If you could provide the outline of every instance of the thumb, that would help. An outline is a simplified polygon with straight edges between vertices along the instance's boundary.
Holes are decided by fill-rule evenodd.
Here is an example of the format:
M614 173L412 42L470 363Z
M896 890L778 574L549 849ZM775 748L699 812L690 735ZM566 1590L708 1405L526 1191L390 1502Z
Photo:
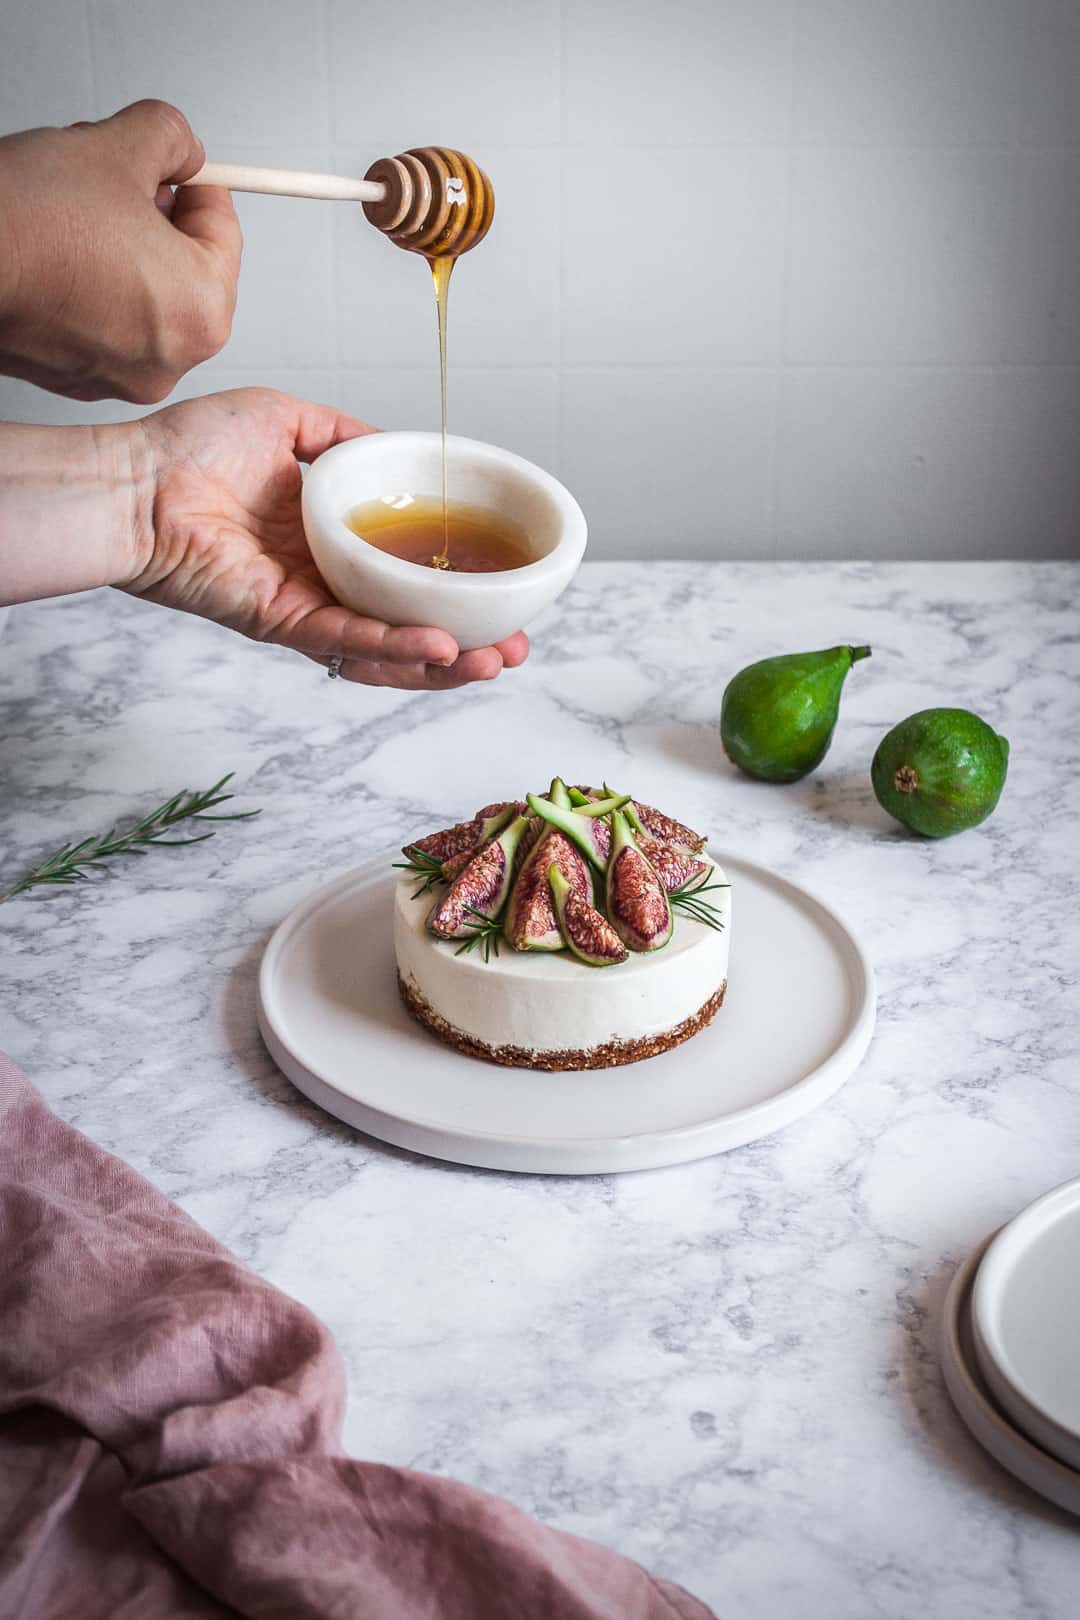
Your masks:
M146 99L127 106L99 124L98 128L117 142L134 168L145 180L153 192L163 182L178 183L193 176L206 160L202 142L195 136L183 114L175 107L165 101Z
M294 453L298 461L310 463L326 450L343 441L379 431L374 427L331 407L304 400L292 400L295 414L292 426Z
M242 244L241 229L230 192L224 188L200 185L186 186L179 186L172 200L169 215L172 225L192 240L200 243L219 259L230 284L234 287L239 273Z

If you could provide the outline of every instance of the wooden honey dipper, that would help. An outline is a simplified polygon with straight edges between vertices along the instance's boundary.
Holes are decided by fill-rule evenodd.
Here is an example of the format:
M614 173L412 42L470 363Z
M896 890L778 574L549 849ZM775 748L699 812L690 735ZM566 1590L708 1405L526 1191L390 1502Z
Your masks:
M374 162L363 179L341 176L238 165L206 163L185 185L214 185L237 191L362 202L367 219L400 246L430 259L457 258L484 238L494 216L494 193L489 178L467 155L447 148L426 147Z

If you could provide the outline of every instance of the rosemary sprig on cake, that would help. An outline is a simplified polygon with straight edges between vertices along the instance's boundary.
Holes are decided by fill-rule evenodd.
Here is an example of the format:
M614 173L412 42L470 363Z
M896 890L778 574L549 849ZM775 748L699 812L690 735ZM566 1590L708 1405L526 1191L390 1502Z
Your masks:
M465 910L469 917L476 920L466 924L472 930L455 951L454 955L462 955L477 949L482 950L484 961L489 961L492 954L497 957L499 953L501 932L501 924L498 920L471 906L465 906Z
M725 926L721 908L710 896L730 885L717 879L715 865L704 855L705 839L683 823L642 802L607 787L569 786L556 776L545 795L528 793L524 801L506 801L486 806L471 819L407 844L397 868L418 879L414 896L436 892L425 926L436 938L454 944L456 956L482 948L486 962L502 940L521 951L569 951L586 966L616 966L632 955L661 949L672 937L676 913L718 932Z
M392 863L393 868L409 873L419 881L412 894L412 898L416 899L429 892L438 884L446 881L443 871L443 862L419 849L413 848L405 852L408 858L404 861Z
M715 904L702 898L706 894L716 890L730 890L730 884L726 882L708 882L708 872L695 882L685 884L671 894L670 899L672 906L718 932L723 930L724 923Z
M106 833L63 845L42 861L0 899L9 899L22 893L48 886L65 886L89 879L109 860L122 855L144 855L150 847L178 847L202 842L215 835L213 829L186 837L168 837L180 824L247 820L259 814L259 810L211 814L217 807L230 801L234 795L222 791L235 775L231 771L208 789L200 791L182 789L133 824L123 829L112 827Z

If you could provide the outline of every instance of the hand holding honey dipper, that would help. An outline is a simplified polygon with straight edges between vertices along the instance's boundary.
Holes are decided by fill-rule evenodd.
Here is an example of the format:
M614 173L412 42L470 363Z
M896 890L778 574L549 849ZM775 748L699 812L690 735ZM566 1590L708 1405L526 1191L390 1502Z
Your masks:
M529 643L521 631L497 644L462 653L447 631L421 626L391 626L338 603L312 560L300 518L301 463L348 439L376 430L336 409L252 387L169 406L134 423L68 428L0 424L0 604L112 584L151 601L209 618L255 639L289 647L355 682L435 691L491 678L526 659ZM240 231L228 192L210 183L202 147L177 109L145 101L97 124L31 131L0 140L0 191L6 216L0 251L0 370L76 399L120 398L146 404L164 397L186 370L215 353L229 335L240 256ZM490 224L490 207L464 207L441 177L442 149L432 168L408 154L376 164L385 175L342 185L363 187L373 221L402 244L436 258L474 244Z

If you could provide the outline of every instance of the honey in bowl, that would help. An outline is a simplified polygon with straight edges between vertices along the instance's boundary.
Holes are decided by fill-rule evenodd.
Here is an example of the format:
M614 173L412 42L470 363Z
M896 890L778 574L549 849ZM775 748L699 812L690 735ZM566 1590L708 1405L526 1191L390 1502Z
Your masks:
M487 508L450 501L444 510L442 497L389 496L353 507L346 515L346 524L360 539L382 551L420 566L466 573L489 573L522 568L537 559L524 529L506 517Z

